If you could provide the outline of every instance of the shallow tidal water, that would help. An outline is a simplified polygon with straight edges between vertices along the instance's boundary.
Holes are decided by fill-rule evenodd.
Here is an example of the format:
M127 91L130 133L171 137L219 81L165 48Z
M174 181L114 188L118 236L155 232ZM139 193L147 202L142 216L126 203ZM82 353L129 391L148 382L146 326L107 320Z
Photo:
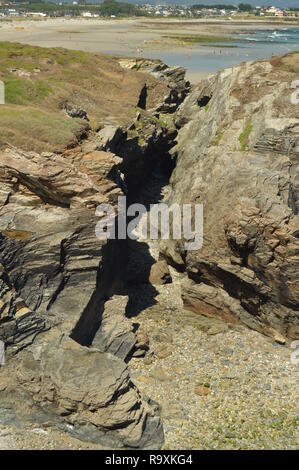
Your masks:
M277 30L264 30L251 33L246 33L235 36L236 42L205 46L195 46L169 50L162 50L152 51L146 50L146 56L156 59L160 59L169 65L179 65L185 67L189 74L215 72L225 68L233 67L242 62L267 58L276 55L284 54L294 51L299 50L299 28L286 28Z

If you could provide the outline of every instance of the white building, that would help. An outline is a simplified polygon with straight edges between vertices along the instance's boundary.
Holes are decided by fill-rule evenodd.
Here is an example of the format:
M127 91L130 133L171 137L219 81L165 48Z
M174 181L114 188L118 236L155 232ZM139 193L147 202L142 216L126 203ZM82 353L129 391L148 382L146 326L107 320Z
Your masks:
M39 17L46 17L47 15L46 13L38 12L28 12L27 14L28 16Z

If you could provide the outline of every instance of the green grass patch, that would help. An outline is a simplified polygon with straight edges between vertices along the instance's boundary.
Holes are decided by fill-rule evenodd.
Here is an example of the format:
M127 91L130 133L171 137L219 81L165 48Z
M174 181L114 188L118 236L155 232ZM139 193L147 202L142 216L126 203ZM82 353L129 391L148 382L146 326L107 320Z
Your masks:
M221 49L226 48L228 49L233 48L240 48L240 46L231 44L202 44L202 47L210 47L212 46L213 48L217 48Z
M169 39L182 43L180 44L205 44L210 43L208 44L218 43L235 42L236 40L235 38L228 36L224 36L202 35L186 35L179 34L175 35L166 35L162 38Z
M215 141L215 145L218 146L219 146L220 143L223 136L223 131L219 130L218 129L217 135Z
M140 147L144 147L146 144L146 142L144 138L140 136L139 136L138 140L138 144Z
M53 142L55 142L54 149L58 151L63 149L76 140L84 130L86 126L86 122L79 119L70 119L61 114L48 112L36 108L24 107L14 107L6 106L1 108L0 119L0 146L4 146L8 142L16 142L22 148L26 150L45 151L53 149Z
M249 137L253 127L251 122L247 122L247 123L244 130L240 135L239 137L240 147L242 151L246 151L245 150L247 147Z
M137 129L141 130L145 128L143 127L145 127L147 123L144 121L142 117L140 117L139 120L137 120L135 124Z
M8 76L3 79L5 86L5 97L6 103L11 104L15 104L22 105L26 104L39 102L45 99L51 92L51 88L47 82L47 81L38 79L34 81L29 79L16 77L12 76Z
M163 128L166 128L167 126L166 120L165 122L161 116L158 118L155 116L153 116L152 119L153 122Z

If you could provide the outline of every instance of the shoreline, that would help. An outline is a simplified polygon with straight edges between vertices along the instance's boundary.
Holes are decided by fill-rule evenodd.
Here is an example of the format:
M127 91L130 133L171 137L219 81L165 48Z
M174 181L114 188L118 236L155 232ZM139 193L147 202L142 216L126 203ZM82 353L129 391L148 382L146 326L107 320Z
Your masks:
M139 18L105 19L83 18L50 18L39 20L25 19L0 22L0 41L17 42L34 46L49 47L60 47L88 52L133 58L160 59L169 65L180 65L187 69L187 78L196 84L199 79L220 69L234 66L238 63L270 57L273 53L278 54L283 54L289 51L275 43L255 46L248 42L241 47L238 43L238 34L254 34L260 31L291 29L299 29L299 23L287 24L287 21L239 20L234 21L193 19L187 20L173 19ZM212 38L216 35L229 43L229 38L235 35L236 45L226 46L225 42L213 43ZM184 36L188 39L184 44L178 36ZM191 41L197 37L199 41ZM215 24L217 28L215 33Z
M121 17L117 18L101 17L97 18L79 17L62 17L32 18L16 17L11 19L7 18L1 18L0 22L6 23L19 22L33 22L38 23L52 21L70 21L91 22L98 23L100 22L105 23L109 22L113 23L118 22L138 22L143 21L148 23L152 22L157 23L186 23L190 24L194 23L213 24L262 24L271 24L275 25L280 24L299 24L299 17L295 19L295 21L285 19L270 17L263 19L233 19L229 20L215 18L211 19L205 18L175 18L177 17L160 18L141 16L136 17L130 16L132 17Z
M282 29L287 26L290 27L299 28L299 17L296 21L278 20L245 20L199 19L180 19L170 18L168 19L140 17L136 18L131 17L125 18L90 18L76 17L66 18L60 17L58 18L34 19L19 18L21 19L0 19L0 31L8 29L10 27L17 27L24 24L33 26L50 24L52 26L69 23L81 25L103 26L112 25L124 25L129 24L138 25L146 27L151 26L169 27L173 25L178 25L189 27L200 25L203 26L224 26L228 33L234 32L235 27L244 26L256 27L260 30L264 30L266 25L276 29ZM214 28L209 34L215 34Z

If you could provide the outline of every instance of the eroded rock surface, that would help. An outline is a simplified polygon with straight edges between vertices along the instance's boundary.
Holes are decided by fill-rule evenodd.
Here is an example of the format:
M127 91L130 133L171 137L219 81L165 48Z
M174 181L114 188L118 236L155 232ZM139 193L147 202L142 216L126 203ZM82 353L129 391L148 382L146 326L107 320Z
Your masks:
M47 423L80 438L111 447L158 448L163 445L163 431L156 405L141 395L129 376L126 363L131 356L141 357L149 350L149 336L130 319L144 309L130 297L138 285L137 297L144 296L140 304L155 305L156 288L172 281L166 261L183 274L179 276L184 308L233 323L241 322L284 343L286 338L296 338L298 334L298 158L299 130L298 107L291 103L291 82L296 79L297 55L263 62L245 64L210 77L199 84L188 97L189 84L185 82L183 70L151 61L122 61L122 67L140 69L144 79L138 100L139 107L134 120L120 127L109 119L77 147L61 153L31 153L11 148L0 155L0 340L5 342L7 362L0 373L0 421ZM201 250L185 252L183 240L173 242L164 240L160 245L160 257L152 258L149 241L99 240L95 234L96 223L95 208L102 203L110 203L116 208L118 196L127 195L129 202L160 202L162 182L155 188L147 178L158 166L164 177L173 171L170 189L165 193L169 203L204 203L204 242ZM156 350L156 356L162 359L171 356L172 350L168 347ZM168 375L155 371L159 381L168 380ZM209 334L219 334L219 323ZM149 72L152 80L145 80ZM146 181L151 187L147 192Z
M100 350L88 348L102 320L105 342L112 325L124 329L125 304L122 300L117 306L117 317L113 318L105 337L106 318L102 315L106 299L113 292L122 263L122 254L117 246L97 239L95 233L95 207L102 202L115 203L122 193L122 178L119 168L121 159L108 152L95 152L87 154L72 152L61 156L53 154L40 155L10 150L0 155L1 200L0 219L1 228L0 285L1 298L0 321L0 339L5 342L8 364L0 370L1 381L8 377L14 381L10 388L5 386L0 400L18 399L13 390L18 389L17 394L25 394L35 410L42 410L37 414L50 416L54 425L65 427L68 423L79 437L117 447L159 447L164 439L160 421L130 380L126 365L122 360L128 354L121 354L118 360L116 348ZM127 334L128 352L134 347L137 340L134 331ZM16 411L22 417L22 399Z
M294 54L280 59L244 64L209 77L197 85L177 111L176 124L180 128L177 145L174 149L178 156L176 167L171 178L170 203L202 203L204 212L204 228L203 247L199 250L185 252L183 242L165 242L162 251L167 260L178 268L188 272L188 280L184 283L182 296L186 307L196 312L225 319L231 322L240 321L252 328L273 336L279 333L286 337L295 338L298 334L299 285L298 280L299 257L298 222L299 108L291 102L292 83L297 77L299 54Z
M41 153L25 152L10 145L0 156L0 339L6 346L6 363L0 370L0 414L5 424L45 422L84 440L111 447L158 448L163 444L163 428L155 405L141 395L131 380L125 362L133 355L144 355L149 347L148 338L126 315L128 300L123 288L128 247L126 241L98 239L94 231L99 220L95 212L98 205L108 203L115 207L116 218L118 197L125 195L134 201L134 193L157 164L169 168L169 150L173 147L176 134L173 122L170 127L161 119L159 110L164 101L167 110L173 112L182 101L189 89L184 79L184 71L172 69L160 64L162 75L154 79L145 68L135 73L120 72L125 76L135 77L139 85L135 87L137 112L134 121L129 118L115 122L115 116L104 114L98 130L90 129L78 146L59 153ZM92 119L91 110L77 99L76 103L67 101L61 106L70 118Z
M39 341L21 354L10 363L8 367L14 369L14 376L18 383L18 391L14 390L14 384L8 382L2 394L2 400L14 398L17 404L15 411L17 415L22 415L22 404L17 400L22 391L30 394L34 411L40 408L41 412L39 419L43 421L52 413L54 414L53 422L59 428L64 429L68 426L74 436L81 437L96 443L102 443L114 447L143 447L160 446L163 433L160 421L150 406L143 401L137 389L132 383L125 363L112 354L104 354L94 349L90 349L81 346L55 329L51 329L51 333L40 336Z
M93 347L103 352L108 352L124 360L128 357L130 353L134 350L137 338L134 332L134 328L131 320L127 319L125 314L128 301L129 300L127 296L114 296L112 299L106 302L104 311L102 316L101 327L94 337L92 344Z

